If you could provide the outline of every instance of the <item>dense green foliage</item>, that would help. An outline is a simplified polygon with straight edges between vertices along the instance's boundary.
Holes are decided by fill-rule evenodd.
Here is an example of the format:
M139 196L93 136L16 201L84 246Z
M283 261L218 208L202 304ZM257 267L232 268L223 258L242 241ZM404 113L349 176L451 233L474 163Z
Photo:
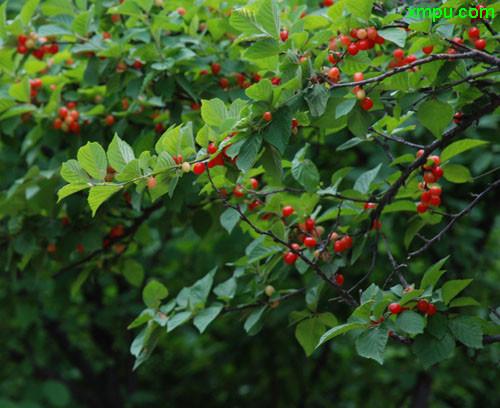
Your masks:
M247 4L230 1L124 0L32 0L0 2L0 255L3 260L0 290L3 347L0 356L0 407L276 406L326 407L383 406L431 407L496 406L500 399L494 379L500 357L499 261L500 217L497 209L500 161L499 126L500 17L480 19L417 19L407 15L406 6L391 1L345 0L330 2L260 0ZM465 0L419 3L419 7L477 7ZM500 14L500 4L488 1L485 6Z

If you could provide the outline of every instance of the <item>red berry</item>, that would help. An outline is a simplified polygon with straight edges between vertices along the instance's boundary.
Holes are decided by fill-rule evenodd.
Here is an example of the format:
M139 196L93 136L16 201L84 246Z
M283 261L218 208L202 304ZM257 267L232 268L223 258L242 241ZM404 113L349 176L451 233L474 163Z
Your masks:
M431 184L435 182L436 180L436 178L432 172L429 171L424 173L424 181L429 184Z
M67 108L63 106L59 110L59 114L62 119L66 118L68 114L68 108Z
M105 122L107 126L111 126L115 123L115 119L114 116L110 115L107 115L105 119Z
M250 179L251 183L252 189L255 190L258 188L258 183L257 179L253 178Z
M462 113L458 112L454 115L454 121L456 124L460 123L460 119L462 115Z
M401 48L397 48L393 53L394 58L401 60L403 58L404 54L404 52Z
M352 238L350 236L346 235L340 240L343 241L344 247L345 249L349 249L352 245Z
M429 159L433 160L435 166L439 166L440 162L440 157L435 155L431 155L433 156L429 156Z
M49 52L50 54L54 55L58 53L59 49L59 47L57 43L53 43L50 47Z
M163 123L157 123L155 126L155 131L158 133L163 133L165 129L164 128L162 124Z
M340 72L338 68L337 67L332 67L329 71L328 73L328 77L333 78L331 79L338 77L340 74Z
M193 167L193 172L197 175L201 175L205 170L205 164L200 162L198 163L196 163Z
M426 312L428 316L430 316L436 313L437 309L436 309L435 305L431 304L428 304L427 310Z
M21 35L19 36L18 36L17 40L19 45L25 45L27 38L25 35Z
M342 285L344 282L344 278L342 274L336 274L338 273L334 274L334 277L336 281L339 286L343 286Z
M284 255L284 262L287 264L293 264L295 263L297 259L297 255L292 252L289 252Z
M417 308L422 312L426 312L428 309L429 304L426 300L422 299L420 299L417 304Z
M442 191L441 187L437 186L432 186L429 191L432 197L433 196L440 196L442 192Z
M371 98L367 97L361 101L361 105L362 109L367 111L371 109L372 108L374 104Z
M423 153L424 155L424 151L425 150L421 149L419 151L418 149L416 156L417 158L421 156Z
M363 73L359 72L358 72L354 74L354 81L357 82L361 81L365 78L364 77Z
M365 203L364 208L365 210L372 209L376 207L376 204L374 203L367 202L369 203Z
M120 21L120 15L118 14L113 14L111 17L111 21L114 23L116 23Z
M296 243L292 243L291 246L292 248L298 251L300 250L300 245Z
M238 198L243 197L245 194L244 189L240 186L236 186L233 191L234 196Z
M229 83L228 79L227 79L223 77L221 78L220 78L219 82L222 88L226 89L227 88Z
M186 10L184 8L180 7L178 9L177 7L177 12L182 15L185 15L186 14Z
M423 47L422 50L424 53L428 55L432 53L434 48L434 46L426 46L428 47Z
M111 38L111 34L107 32L104 32L102 35L102 39L104 40L109 39Z
M424 204L426 204L430 202L432 196L430 192L431 191L423 191L421 197L421 202Z
M79 116L79 112L77 110L73 110L70 112L70 116L75 120L78 120Z
M334 0L323 0L323 6L325 7L329 7L333 5L334 4Z
M204 70L201 70L199 76L203 76L208 74L208 71L206 69L202 69Z
M77 251L80 252L84 252L85 250L85 249L82 244L78 244L76 248Z
M359 48L357 44L355 43L350 43L347 50L350 55L354 56L359 52Z
M480 34L480 30L476 27L471 27L468 32L469 36L470 40L478 38Z
M256 200L252 202L249 205L249 210L252 211L253 211L254 208L259 206L262 204L258 201Z
M276 86L281 84L281 79L277 77L275 77L271 79L271 81L272 85L276 85Z
M433 206L437 207L438 206L441 204L441 200L439 196L432 196L430 200L430 205Z
M62 124L62 120L60 118L56 118L58 119L55 119L53 123L53 127L55 130L59 130L61 128Z
M372 226L372 230L380 230L381 228L381 221L379 220L377 225L376 219L375 221L374 219Z
M149 189L154 189L156 187L157 183L157 181L155 177L153 177L149 179L147 184Z
M217 147L216 147L215 143L211 142L213 143L210 143L207 150L209 154L213 154L217 151Z
M286 42L288 38L288 31L284 30L282 32L281 30L280 37L283 42Z
M306 237L304 240L304 245L309 248L312 248L316 246L317 242L315 238L311 237Z
M463 44L463 40L462 39L458 37L454 37L452 40L452 41L457 43L459 44Z
M221 71L221 67L220 64L216 63L213 63L211 66L211 70L214 75L216 75Z
M336 240L334 244L334 250L337 252L342 252L346 249L344 241L343 242L341 238L340 240Z
M363 39L358 42L358 46L360 50L366 50L370 48L370 40L366 39Z
M311 218L308 218L305 222L305 226L308 231L312 231L314 229L315 225L315 220Z
M416 56L414 54L410 54L406 59L407 60L405 60L407 64L408 64L412 63L416 61Z
M124 234L124 230L123 226L119 225L114 227L110 230L109 235L111 238L115 238L119 237Z
M349 36L342 34L339 36L339 40L342 45L347 46L351 43L351 40Z
M401 305L398 303L391 303L388 308L391 313L394 314L399 314L401 311Z
M292 128L297 128L298 126L298 122L296 118L292 118Z
M272 112L267 111L269 112L265 112L263 116L266 121L271 121L272 118L271 113Z
M427 205L423 203L419 203L416 208L418 213L424 213L428 210L428 206Z
M77 102L71 101L67 103L66 106L68 109L72 109L76 108L77 104L75 103Z
M438 179L442 177L443 177L444 172L442 168L438 166L435 166L432 170L432 174Z
M21 54L26 54L28 52L28 48L25 45L21 44L17 47L17 50L20 55Z
M288 217L294 212L294 208L291 206L285 206L282 211L283 216Z
M483 39L477 39L475 42L475 48L478 50L483 50L486 46L486 41Z
M262 76L257 73L254 73L253 76L253 78L255 82L259 82L262 78Z
M80 125L79 123L75 121L76 122L71 123L69 127L70 130L75 134L79 134L80 132Z
M377 35L377 37L375 39L376 44L377 44L381 45L385 43L385 38L384 38L379 35Z
M367 34L367 38L372 40L376 40L378 33L377 35L377 31L374 27L370 27L366 30Z
M137 69L141 69L143 65L141 61L137 60L135 60L133 64L133 67Z

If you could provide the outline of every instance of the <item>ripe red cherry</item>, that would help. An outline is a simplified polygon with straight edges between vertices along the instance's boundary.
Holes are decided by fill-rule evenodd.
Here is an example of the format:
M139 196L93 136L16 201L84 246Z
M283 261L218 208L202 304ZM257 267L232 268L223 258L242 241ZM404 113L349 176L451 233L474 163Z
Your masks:
M393 53L394 58L398 59L398 60L402 59L404 55L404 51L400 48L397 48Z
M85 250L85 249L82 244L78 244L76 248L77 251L80 252L84 252Z
M252 202L249 205L249 210L252 211L253 211L253 209L261 205L262 204L258 201L256 200Z
M329 7L333 5L334 4L334 0L323 0L323 6L325 7Z
M282 32L281 30L280 37L283 42L286 42L288 38L288 31L284 30Z
M378 224L376 220L374 220L372 226L372 230L380 230L381 228L381 222L379 219Z
M438 206L441 204L441 200L439 196L432 196L430 200L430 205L433 206L437 207Z
M453 119L456 124L460 123L460 119L462 115L462 113L458 112L454 115L454 119Z
M356 72L354 75L354 81L357 82L361 81L365 78L364 77L363 73L360 72Z
M52 43L54 44L51 44L49 51L50 54L54 55L58 53L59 49L59 47L57 43Z
M257 73L254 73L253 76L253 78L255 82L259 82L262 78L262 76Z
M155 126L155 131L158 133L162 133L164 132L164 128L162 124L161 123L157 123Z
M417 151L416 156L417 158L421 156L423 153L424 155L424 151L425 150L421 149Z
M396 302L389 304L389 311L393 314L399 314L401 311L401 305L398 303L394 303Z
M478 38L480 34L480 30L476 27L471 27L468 32L469 36L470 40Z
M27 41L27 37L25 35L21 35L19 36L18 36L17 40L19 45L25 45L26 41Z
M333 53L329 55L329 61L333 64L337 63L340 59L340 57L338 53Z
M328 73L328 77L333 78L331 79L338 77L340 74L340 72L338 68L337 67L332 67L329 71Z
M428 209L428 205L427 205L423 203L419 203L416 208L418 213L425 213Z
M416 61L416 56L414 54L410 54L405 60L407 64L408 64L412 63Z
M350 43L347 50L350 55L354 56L359 52L359 48L357 44L355 43Z
M349 36L342 34L339 36L339 40L342 45L347 46L351 43L351 40Z
M109 39L111 38L111 34L107 32L104 32L102 35L102 39L104 40Z
M295 263L297 259L297 255L292 252L289 252L284 255L284 262L287 264L293 264Z
M340 240L343 241L344 247L345 249L349 249L352 245L352 238L350 236L346 235Z
M281 84L281 79L277 77L275 77L271 79L271 83L272 85L276 85L276 86Z
M197 175L201 175L205 170L205 164L200 162L198 163L196 163L193 167L193 172Z
M422 50L424 53L428 55L432 53L434 48L434 46L426 46L428 47L423 47Z
M207 150L209 154L213 154L217 151L217 147L216 147L215 143L211 142L213 143L210 143Z
M214 75L216 75L221 71L221 67L220 64L216 63L213 63L211 66L211 70Z
M70 115L74 120L78 120L79 116L79 112L77 110L73 110L69 113Z
M154 189L156 187L157 183L157 181L155 177L153 177L149 179L147 184L149 189Z
M442 191L441 187L437 186L432 186L429 191L432 197L433 196L440 196L442 192Z
M111 17L111 21L115 23L119 22L120 20L120 15L118 14L113 14Z
M311 218L308 218L305 222L305 226L308 231L312 231L314 229L315 225L315 220Z
M297 128L298 126L298 122L296 118L292 118L292 128Z
M358 29L357 28L353 28L352 30L351 28L350 35L353 39L358 39L357 33Z
M452 41L457 43L459 44L463 44L463 40L462 39L458 37L454 37L452 40Z
M252 178L250 179L251 183L252 189L255 190L258 188L258 184L259 184L257 180L258 179Z
M334 274L334 277L336 281L339 286L343 286L342 285L344 282L344 278L342 274L336 274L338 273Z
M59 130L61 128L62 124L62 120L60 118L56 118L58 119L55 119L53 123L53 127L55 130Z
M186 10L184 8L180 7L178 9L177 7L177 12L182 15L185 15L186 14Z
M271 121L272 118L271 113L272 112L267 111L269 112L265 112L263 116L266 121Z
M311 237L306 237L304 240L304 245L309 248L312 248L316 246L317 242L315 238Z
M438 179L442 177L443 177L444 172L442 168L438 166L435 166L432 170L432 174Z
M141 61L137 60L135 60L133 64L133 67L137 69L141 69L143 65Z
M371 98L367 97L361 101L361 105L362 109L367 111L371 109L372 108L374 104Z
M423 299L420 299L417 303L417 307L419 311L424 312L426 312L428 310L429 302Z
M79 134L80 132L80 125L79 123L75 121L76 122L71 123L69 127L70 130L75 134Z
M17 52L20 54L25 54L28 52L28 48L25 45L21 44L17 46Z
M429 171L424 173L424 181L429 184L431 184L435 182L436 180L436 178L432 172Z
M244 196L245 194L244 190L241 186L237 186L233 189L233 193L235 197L240 198Z
M226 89L229 83L228 79L227 79L223 77L221 77L219 82L222 88Z
M430 202L432 195L430 192L431 191L423 191L421 197L421 202L424 204L426 204Z
M440 162L440 157L435 155L431 155L433 156L429 156L429 159L433 160L435 166L439 166Z
M365 210L372 209L376 207L376 204L374 203L367 202L369 203L365 203L364 208Z
M297 251L301 250L300 249L300 245L296 243L292 243L291 246L291 247Z
M372 40L376 40L378 33L377 35L377 31L374 27L370 27L366 30L367 34L367 38Z
M478 50L483 50L486 46L486 41L483 39L477 39L475 42L475 48Z
M337 252L342 252L346 249L344 241L343 242L341 238L340 240L336 240L334 244L334 250Z
M107 126L111 126L115 123L115 119L114 116L110 115L107 115L105 119L105 122Z
M436 313L437 311L436 306L432 304L428 304L428 306L426 312L427 315L430 316Z
M282 211L283 216L288 217L292 214L294 213L294 208L291 206L285 206Z
M77 104L76 102L72 101L71 101L67 103L66 106L68 109L72 109L76 108Z
M60 119L61 118L63 119L67 117L68 113L68 108L63 106L63 108L62 106L59 110Z
M377 35L377 37L375 39L376 44L377 44L381 45L385 43L385 38L381 37L383 36Z
M358 28L356 34L358 39L362 40L366 38L367 37L367 33L365 29L363 28Z
M370 48L370 41L366 39L363 39L358 42L358 46L360 50L366 50Z

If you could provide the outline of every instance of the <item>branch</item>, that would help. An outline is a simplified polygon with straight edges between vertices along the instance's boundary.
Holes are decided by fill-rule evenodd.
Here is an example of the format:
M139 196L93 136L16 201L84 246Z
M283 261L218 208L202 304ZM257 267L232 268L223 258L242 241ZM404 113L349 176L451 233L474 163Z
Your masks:
M451 229L458 219L464 215L468 214L477 203L490 191L496 187L500 185L500 180L498 180L488 186L484 191L477 195L475 199L465 208L461 212L457 214L453 215L451 221L446 225L444 229L431 239L427 240L424 246L418 250L408 254L407 260L422 253L428 248L435 242L439 241L446 232Z
M391 275L395 273L397 274L400 281L404 289L406 289L410 286L406 280L403 276L400 270L403 267L407 267L407 265L405 264L398 265L393 256L391 251L390 250L387 240L384 234L382 234L382 238L386 248L389 259L393 267L393 271L392 271Z
M390 136L376 130L372 127L370 127L370 131L375 133L384 138L385 139L393 141L404 145L410 147L417 149L422 149L426 146L422 145L413 143L405 140L396 136Z

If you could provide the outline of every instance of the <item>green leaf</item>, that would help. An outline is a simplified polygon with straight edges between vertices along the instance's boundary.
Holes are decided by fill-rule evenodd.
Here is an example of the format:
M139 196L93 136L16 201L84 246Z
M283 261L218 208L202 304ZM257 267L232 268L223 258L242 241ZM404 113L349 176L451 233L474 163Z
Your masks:
M193 284L189 292L189 299L192 305L196 307L203 307L210 292L211 288L213 284L213 278L216 272L216 268L214 268L203 277Z
M189 320L193 312L189 311L182 311L184 312L177 313L173 316L168 319L167 329L167 333L171 332L172 331L176 328L185 323Z
M236 292L237 284L236 279L232 277L216 286L213 291L218 297L227 301L232 299L234 296Z
M202 104L201 113L203 120L209 125L213 126L220 127L228 116L227 109L223 101L217 98L209 100L202 100Z
M335 117L336 119L340 117L348 114L354 107L356 103L357 99L355 98L346 98L348 99L344 99L341 103L337 105L335 113Z
M421 124L429 130L436 138L440 139L445 128L450 122L453 117L453 109L451 105L437 100L429 100L421 104L417 113L417 117Z
M385 347L387 343L388 337L388 330L380 326L375 327L377 328L372 328L365 331L358 337L356 344L356 349L358 354L363 357L373 359L379 363L379 364L383 364L383 355Z
M235 209L231 208L227 208L221 215L220 218L220 222L223 227L227 230L230 235L232 231L237 224L240 219L240 215L239 214Z
M414 203L410 201L404 200L400 200L395 202L394 202L385 206L382 212L382 214L394 212L406 211L409 212L416 212L416 207Z
M245 321L244 326L245 331L249 334L254 333L254 329L255 331L259 326L260 320L263 314L267 307L268 306L264 306L257 308L252 311L252 312Z
M215 302L211 304L211 306L203 310L194 318L193 322L194 326L198 329L200 333L203 333L208 326L219 314L223 308L223 304Z
M21 21L22 21L24 25L28 25L30 22L37 7L38 7L39 1L40 0L28 0L23 7L21 11Z
M147 322L153 318L155 313L154 310L148 308L148 309L143 310L139 316L135 319L130 324L127 328L129 330L137 327Z
M437 339L440 340L443 338L447 331L447 325L448 327L447 319L444 314L439 313L435 314L427 317L427 324L426 331Z
M329 97L329 93L326 87L322 85L316 84L311 88L307 91L304 97L309 107L310 112L313 117L321 116L325 112L327 105Z
M412 347L413 352L419 359L426 370L433 365L450 357L455 349L455 342L452 336L448 332L439 340L426 334L416 337Z
M168 289L162 284L156 280L151 280L145 287L143 290L142 295L143 300L146 306L152 309L156 309L160 306L161 300L165 299L168 295Z
M266 38L252 44L250 47L246 49L243 55L245 59L255 60L259 60L263 58L279 55L280 49L279 42L272 38Z
M321 337L324 332L325 327L323 323L317 318L309 318L302 321L296 326L295 335L299 343L305 351L306 356L310 356L314 351Z
M70 184L63 186L58 192L58 203L63 199L68 196L77 192L91 187L87 184Z
M74 32L79 35L82 36L86 36L89 31L89 27L92 19L92 14L89 12L83 12L85 13L78 14L73 21L72 27Z
M404 244L406 248L407 250L416 234L426 223L424 220L418 219L414 219L408 227L405 233L404 238Z
M2 6L1 4L0 7L0 37L4 39L7 37L6 22L6 11L5 13L7 2L3 2Z
M271 82L267 79L261 79L260 81L247 88L245 92L248 97L253 99L257 101L263 101L270 102L272 97L273 91Z
M420 315L412 311L405 311L398 315L396 322L399 329L409 334L414 335L423 333L424 329L424 318Z
M476 306L481 306L481 304L476 300L470 297L461 297L457 298L452 301L451 302L449 306L450 308L455 307Z
M98 208L104 202L116 192L122 189L122 186L102 185L104 186L96 186L91 188L89 193L88 200L89 205L92 210L92 216L94 217Z
M85 171L77 161L72 159L63 163L61 170L61 175L63 179L69 183L85 184L88 185L90 180L89 177Z
M476 318L471 316L461 316L453 320L449 320L448 325L455 338L466 346L473 348L482 348L482 330L481 326Z
M449 254L448 256L444 258L437 262L426 270L422 279L420 286L421 289L425 289L430 286L432 290L436 284L441 276L446 272L440 269L449 258Z
M278 150L271 145L267 145L265 149L264 153L261 158L263 166L266 172L266 174L270 176L272 182L276 183L280 183L283 171L281 156Z
M329 330L321 336L321 337L318 344L317 344L316 348L320 346L328 341L341 334L343 334L352 330L361 328L365 327L365 324L359 323L345 323L347 324L340 325L333 328Z
M463 280L452 280L445 283L442 287L442 291L441 293L443 301L446 305L454 298L471 283L473 279L465 279Z
M279 35L281 27L281 11L280 9L274 0L260 0L246 6L233 11L230 18L230 24L236 29L246 34L265 34L279 40Z
M144 269L140 263L132 259L129 259L124 262L123 269L123 274L126 280L131 284L136 287L140 287L143 281L144 277Z
M9 94L10 96L18 101L29 103L30 101L30 88L29 81L27 76L25 76L22 81L18 83L14 83L10 88L9 90Z
M246 139L244 143L240 149L236 164L240 170L247 174L254 162L256 158L262 144L262 138L259 134L255 134Z
M273 118L270 125L266 129L264 135L264 139L274 146L283 154L288 144L292 126L291 124L292 120L292 113L289 107L283 106L274 113L273 114Z
M373 181L376 177L381 167L381 164L380 164L371 170L365 172L358 177L354 185L354 189L362 193L362 194L366 194L369 192L370 186Z
M306 146L299 151L295 156L292 163L292 174L296 181L300 183L309 193L315 192L319 183L320 178L319 173L316 167L313 162L308 159L304 158L306 152L309 146L307 143Z
M120 173L125 168L127 164L135 158L133 150L126 142L119 138L117 134L115 133L114 137L108 148L107 154L108 160L110 164L116 171Z
M462 165L456 164L448 164L443 167L444 173L444 177L449 181L453 183L463 183L467 182L472 181L472 177L470 172L468 168Z
M415 299L424 293L424 290L422 289L418 289L420 290L413 290L408 292L403 295L399 302L400 305L403 306L412 300Z
M405 45L406 40L407 36L407 33L405 29L393 28L386 28L388 29L379 30L378 33L381 37L385 39L394 43L400 47L404 47Z
M72 15L74 14L74 9L72 3L66 0L44 0L41 7L42 11L45 16L53 16L61 14L65 14Z
M348 11L357 17L367 22L370 16L373 5L373 0L349 0L344 3Z
M97 179L102 180L106 177L107 171L107 164L106 155L104 150L99 143L95 142L87 142L87 144L79 149L77 155L78 161L83 168L93 177Z
M115 175L115 179L120 182L129 181L130 181L138 177L142 176L140 165L140 163L138 159L133 159L133 160L129 162L121 172Z
M155 148L159 154L164 151L168 152L172 156L176 156L181 155L186 157L195 152L194 145L194 139L192 131L192 123L188 122L186 126L181 125L177 126L174 125L165 131L158 142L156 143Z
M471 149L478 146L489 143L488 141L469 139L464 139L453 143L446 147L442 152L440 156L443 163L447 161L453 157L461 153Z

